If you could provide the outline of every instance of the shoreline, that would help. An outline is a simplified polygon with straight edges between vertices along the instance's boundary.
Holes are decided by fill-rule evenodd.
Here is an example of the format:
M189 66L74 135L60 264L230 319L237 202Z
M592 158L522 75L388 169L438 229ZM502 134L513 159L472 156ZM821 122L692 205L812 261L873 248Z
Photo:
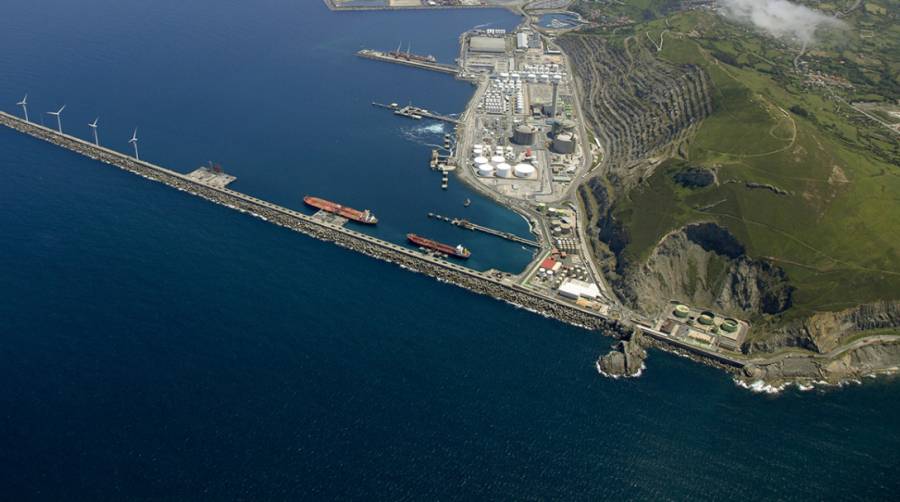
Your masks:
M309 216L230 189L212 186L179 173L129 156L21 119L5 112L0 112L0 123L12 129L132 173L317 239L366 255L503 302L536 314L588 330L600 330L603 335L618 338L628 337L632 332L643 334L647 345L728 372L740 386L751 388L761 382L769 388L781 389L792 384L802 387L818 384L837 385L869 376L897 372L895 365L865 372L844 362L844 372L825 371L827 366L866 348L900 346L900 339L877 339L868 336L829 354L808 353L793 357L778 353L755 357L740 353L725 354L689 344L666 335L629 316L608 316L530 289L503 276L518 278L527 275L549 250L545 237L540 230L541 220L521 201L498 194L475 180L465 164L459 164L458 179L468 187L523 217L541 245L530 263L518 274L499 274L492 270L481 272L349 229L315 219ZM460 127L474 110L484 86L485 81L457 74L455 78L472 83L475 89L460 116ZM791 363L801 360L819 373L792 373L781 368L788 359ZM497 8L502 6L467 6ZM577 93L582 91L576 80Z

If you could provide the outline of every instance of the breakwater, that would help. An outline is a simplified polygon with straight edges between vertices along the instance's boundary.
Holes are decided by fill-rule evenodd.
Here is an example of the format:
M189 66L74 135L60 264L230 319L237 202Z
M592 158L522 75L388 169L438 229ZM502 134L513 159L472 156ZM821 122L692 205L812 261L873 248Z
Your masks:
M394 263L406 269L421 273L479 294L487 295L545 316L588 329L600 329L611 335L627 329L616 320L608 319L597 313L528 290L516 284L508 283L490 273L477 271L392 243L368 235L315 219L302 213L230 189L217 187L192 179L182 174L83 140L24 120L4 112L0 112L0 124L80 154L230 208L256 216L269 222L355 251L371 257Z

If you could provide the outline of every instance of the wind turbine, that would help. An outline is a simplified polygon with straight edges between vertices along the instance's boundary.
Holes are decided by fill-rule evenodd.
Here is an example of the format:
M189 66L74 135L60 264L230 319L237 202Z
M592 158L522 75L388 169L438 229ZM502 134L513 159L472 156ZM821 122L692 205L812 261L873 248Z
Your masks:
M30 121L29 120L27 110L27 99L28 95L26 94L21 101L17 103L17 105L22 107L23 109L26 122Z
M57 117L58 125L58 130L61 134L62 133L61 122L61 114L64 109L66 105L63 105L58 111L54 112L47 112L48 114L53 115Z
M140 161L139 157L138 152L138 147L137 128L135 128L132 138L128 141L134 145L135 155L135 159Z
M91 123L87 125L93 130L93 134L95 141L95 145L99 146L99 144L97 126L99 120L99 116Z

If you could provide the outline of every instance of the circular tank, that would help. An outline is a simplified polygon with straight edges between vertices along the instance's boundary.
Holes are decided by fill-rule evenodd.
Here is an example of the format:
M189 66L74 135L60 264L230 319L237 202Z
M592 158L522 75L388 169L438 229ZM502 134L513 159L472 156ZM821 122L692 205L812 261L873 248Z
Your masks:
M514 130L513 139L514 142L520 145L529 145L533 144L535 137L535 132L533 128L529 126L525 125L520 125Z
M552 143L552 148L554 152L561 154L569 154L574 153L575 149L574 135L567 133L562 133L555 137Z
M479 176L486 176L484 177L491 176L494 172L494 166L489 163L484 163L477 166L477 172Z
M726 319L719 327L724 331L730 333L736 332L738 328L738 324L735 320L731 319Z
M515 176L521 178L527 178L533 176L535 173L535 169L533 165L527 164L522 163L515 166L514 171Z
M478 165L485 164L489 162L489 161L490 160L483 156L476 156L474 160L475 164Z
M505 162L506 158L501 155L496 155L491 158L491 162L497 164Z
M698 321L700 324L709 326L713 324L713 317L708 314L704 313L699 316Z
M674 315L677 317L682 318L686 318L689 314L689 309L687 306L683 305L677 305L674 310Z
M503 162L496 165L496 175L499 177L508 178L512 171L512 167L507 162Z

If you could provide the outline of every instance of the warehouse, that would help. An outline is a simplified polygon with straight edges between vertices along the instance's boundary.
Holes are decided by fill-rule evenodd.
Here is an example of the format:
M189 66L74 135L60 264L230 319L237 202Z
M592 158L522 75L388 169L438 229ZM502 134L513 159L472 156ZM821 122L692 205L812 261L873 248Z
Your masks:
M470 38L469 49L472 52L499 53L506 53L506 42L505 38L501 38L480 36L475 36Z

